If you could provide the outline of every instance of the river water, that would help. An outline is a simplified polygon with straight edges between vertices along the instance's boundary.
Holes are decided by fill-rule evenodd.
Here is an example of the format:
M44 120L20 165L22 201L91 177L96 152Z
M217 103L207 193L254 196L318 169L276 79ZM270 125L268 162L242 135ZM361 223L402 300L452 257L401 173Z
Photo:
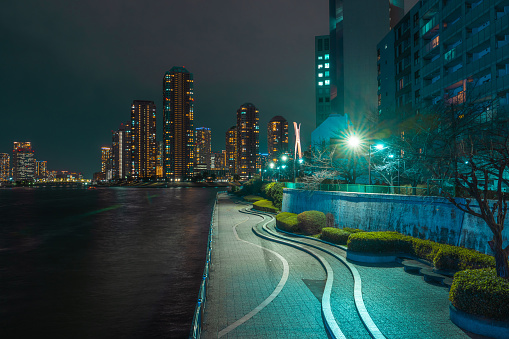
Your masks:
M183 338L188 337L204 266L208 233L213 202L218 189L204 188L170 188L158 189L136 188L100 188L93 190L15 188L11 189L0 189L0 338L50 337L55 338Z

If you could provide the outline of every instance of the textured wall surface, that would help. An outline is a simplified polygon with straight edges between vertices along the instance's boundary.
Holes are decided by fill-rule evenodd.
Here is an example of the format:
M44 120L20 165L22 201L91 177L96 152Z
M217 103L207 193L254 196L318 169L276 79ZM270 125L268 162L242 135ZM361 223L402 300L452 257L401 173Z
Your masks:
M285 212L300 213L307 210L316 210L333 214L337 227L351 227L371 231L393 230L408 235L443 243L475 249L481 252L492 254L487 241L492 240L492 233L483 220L460 211L444 198L434 197L376 194L295 190L297 189L284 189L282 210ZM509 230L506 226L503 233L505 239L504 246L509 243Z

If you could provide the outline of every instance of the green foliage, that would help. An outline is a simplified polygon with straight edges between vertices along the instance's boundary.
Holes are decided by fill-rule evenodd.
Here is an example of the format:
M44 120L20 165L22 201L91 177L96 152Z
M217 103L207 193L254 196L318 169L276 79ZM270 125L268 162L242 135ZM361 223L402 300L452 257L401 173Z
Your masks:
M342 229L345 231L351 233L365 232L366 231L359 229L355 229L346 227Z
M263 183L260 177L256 176L251 179L245 183L243 185L242 189L237 192L237 194L241 196L246 195L256 195L261 193L261 190Z
M278 211L278 209L273 205L271 201L267 200L260 200L253 203L253 208L257 210L268 212L277 213Z
M279 213L276 217L276 225L281 229L285 231L295 233L299 233L300 231L299 227L298 226L297 214L286 212L281 212L283 213Z
M246 195L248 196L244 196L243 199L248 202L255 202L260 200L264 200L264 198L259 196L253 195Z
M273 201L274 205L275 206L279 209L281 209L282 205L283 193L283 184L282 184L278 182L273 182L268 184L263 187L263 191L267 198Z
M354 234L348 238L348 249L355 252L384 253L399 252L411 254L423 259L430 261L437 269L459 271L457 270L495 267L495 261L494 257L480 253L474 250L434 242L403 235L397 232L363 232Z
M302 233L308 235L312 235L320 233L322 229L326 226L326 217L324 213L319 211L315 211L307 211L300 213L297 217L300 229Z
M345 229L341 229L329 227L326 227L322 229L321 237L320 238L325 241L336 244L342 245L346 245L347 242L349 237L352 233L344 230Z
M489 268L487 269L480 269L460 271L455 274L449 295L449 299L454 307L464 312L497 320L509 321L509 280L498 277L495 269Z

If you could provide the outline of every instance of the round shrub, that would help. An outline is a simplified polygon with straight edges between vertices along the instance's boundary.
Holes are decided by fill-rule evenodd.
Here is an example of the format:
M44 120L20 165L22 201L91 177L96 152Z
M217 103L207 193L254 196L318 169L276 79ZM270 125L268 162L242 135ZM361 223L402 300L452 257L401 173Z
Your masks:
M317 234L321 232L322 228L324 228L326 224L326 217L324 213L319 211L315 211L307 211L300 213L297 217L300 229L302 233L308 235L312 235Z
M353 233L348 239L347 245L349 250L354 252L375 253L396 253L394 252L412 253L412 244L411 237L403 235L397 232L383 231L385 232L363 232Z
M498 277L495 269L489 268L487 269L480 269L460 271L456 273L449 293L449 299L454 307L467 313L485 317L496 320L509 321L509 280Z
M281 229L288 232L295 233L299 233L300 231L299 227L298 226L297 214L286 212L281 212L283 213L279 213L276 217L276 225Z
M347 242L349 237L352 233L348 232L343 229L332 228L330 227L326 227L322 229L321 237L320 238L325 241L336 244L342 245L346 245Z

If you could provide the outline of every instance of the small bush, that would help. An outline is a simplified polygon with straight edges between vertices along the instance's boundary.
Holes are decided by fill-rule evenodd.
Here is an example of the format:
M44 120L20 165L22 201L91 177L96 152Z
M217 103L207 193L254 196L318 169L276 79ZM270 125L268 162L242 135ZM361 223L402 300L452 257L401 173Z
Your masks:
M275 206L279 209L281 209L282 205L283 193L283 184L282 184L278 182L273 182L268 184L263 187L263 191L267 198L273 201L274 206Z
M246 195L248 196L244 196L243 199L248 202L255 202L261 200L266 200L262 197L253 195Z
M306 211L301 213L297 215L300 230L304 234L308 235L312 235L317 234L321 232L322 228L324 228L326 224L326 218L324 213L319 211Z
M253 203L253 208L257 210L268 212L277 213L278 211L279 210L275 207L274 206L271 201L267 200L260 200Z
M433 259L434 266L439 269L461 270L470 269L475 269L495 267L495 258L491 256L473 250L449 245L437 244L439 245L439 249Z
M449 299L454 307L465 312L497 320L509 321L509 281L497 276L495 269L487 268L489 269L478 269L461 271L456 273L450 290Z
M351 233L365 232L366 231L359 229L355 229L346 227L342 229L345 231Z
M385 232L361 232L353 233L348 239L347 245L349 250L356 252L379 253L392 253L397 252L412 253L412 246L411 237L403 235L397 232L383 231Z
M299 233L300 231L299 227L298 226L297 214L286 212L281 212L283 213L279 213L276 217L276 225L281 229L285 231L295 233Z
M325 241L336 244L342 245L346 245L348 238L352 233L348 232L343 229L332 228L330 227L326 227L322 229L321 237L320 238Z

